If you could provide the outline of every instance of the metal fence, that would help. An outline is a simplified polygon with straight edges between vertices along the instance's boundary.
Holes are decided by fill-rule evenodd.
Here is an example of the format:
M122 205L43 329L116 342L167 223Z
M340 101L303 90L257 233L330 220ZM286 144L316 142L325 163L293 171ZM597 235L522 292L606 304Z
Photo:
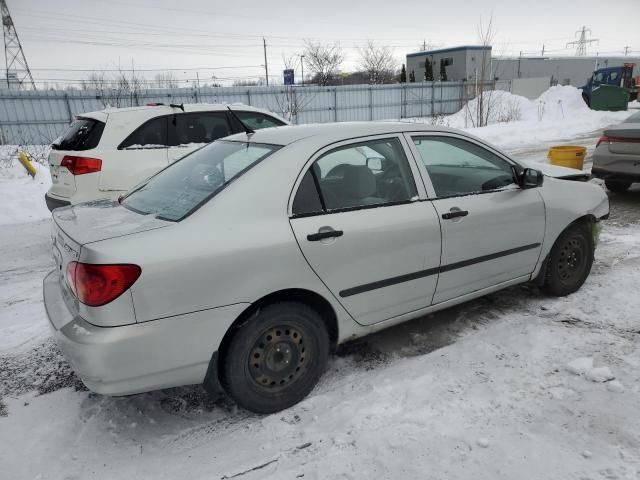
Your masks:
M123 107L138 106L153 102L172 103L240 103L267 109L287 118L293 123L313 123L381 120L432 116L453 113L461 109L468 98L472 97L477 86L463 82L423 82L386 85L304 86L237 87L154 89L129 92L82 90L59 91L55 90L31 91L0 90L0 144L48 144L61 134L75 115L108 107ZM487 87L494 88L490 82Z

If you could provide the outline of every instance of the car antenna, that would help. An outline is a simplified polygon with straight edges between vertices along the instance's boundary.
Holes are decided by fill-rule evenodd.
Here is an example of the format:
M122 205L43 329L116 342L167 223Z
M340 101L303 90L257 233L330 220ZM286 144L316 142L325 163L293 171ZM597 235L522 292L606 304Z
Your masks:
M183 102L182 104L170 104L168 105L172 108L178 108L185 112L184 106Z
M232 109L227 104L227 107L232 116L237 120L244 129L247 135L251 135L255 133L255 131L249 127L244 123L242 121Z

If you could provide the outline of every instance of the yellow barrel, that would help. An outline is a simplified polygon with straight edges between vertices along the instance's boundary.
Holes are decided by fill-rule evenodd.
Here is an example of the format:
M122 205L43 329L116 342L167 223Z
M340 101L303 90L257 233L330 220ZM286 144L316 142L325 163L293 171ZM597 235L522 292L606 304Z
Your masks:
M548 154L549 162L553 165L561 166L581 170L583 169L583 165L586 154L586 147L580 146L555 146L550 148Z

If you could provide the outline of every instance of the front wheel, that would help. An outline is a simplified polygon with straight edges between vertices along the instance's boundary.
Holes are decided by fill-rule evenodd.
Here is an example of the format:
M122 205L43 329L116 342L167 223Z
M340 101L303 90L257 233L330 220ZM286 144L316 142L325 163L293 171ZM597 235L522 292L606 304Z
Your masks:
M564 296L575 292L582 286L589 274L593 263L594 255L594 239L589 224L582 223L571 227L561 234L555 243L549 256L543 288L546 292L556 296Z
M622 193L626 191L630 188L632 182L614 181L610 180L606 180L605 183L607 189L615 193Z
M224 354L221 367L221 383L227 393L242 407L255 413L273 413L289 407L300 401L311 391L326 368L329 351L329 339L326 327L319 313L305 304L294 302L281 302L262 307L254 316L235 331Z

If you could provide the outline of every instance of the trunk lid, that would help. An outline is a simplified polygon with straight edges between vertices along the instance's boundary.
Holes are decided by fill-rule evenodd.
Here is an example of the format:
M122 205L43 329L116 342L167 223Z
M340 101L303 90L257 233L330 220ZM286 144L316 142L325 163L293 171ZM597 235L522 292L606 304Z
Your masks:
M604 135L612 139L608 146L610 152L612 153L632 155L640 155L640 124L622 124L608 129L604 131Z
M56 225L64 235L74 242L77 247L90 243L164 227L169 226L172 222L158 219L151 215L145 215L137 213L122 206L117 201L105 200L97 200L54 210L52 215Z

